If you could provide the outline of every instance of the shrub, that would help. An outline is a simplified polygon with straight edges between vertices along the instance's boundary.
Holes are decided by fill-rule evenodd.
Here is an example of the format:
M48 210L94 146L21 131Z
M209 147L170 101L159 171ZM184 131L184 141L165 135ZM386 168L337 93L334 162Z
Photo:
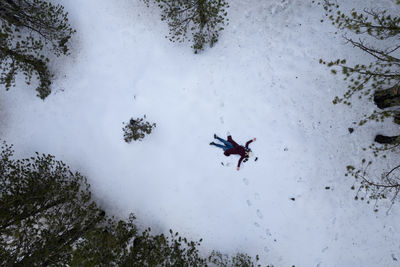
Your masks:
M143 140L146 134L149 135L156 126L155 122L153 124L143 120L147 117L146 116L145 114L144 117L135 119L131 118L129 122L123 127L124 137L125 142L129 143L133 140L135 141L139 141Z

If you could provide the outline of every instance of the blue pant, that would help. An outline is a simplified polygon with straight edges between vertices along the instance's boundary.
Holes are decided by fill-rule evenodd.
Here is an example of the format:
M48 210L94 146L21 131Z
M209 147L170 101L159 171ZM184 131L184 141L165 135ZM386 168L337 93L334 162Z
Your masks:
M214 143L214 145L220 148L222 148L225 152L228 149L234 148L234 147L230 142L223 139L219 137L217 137L218 140L224 144L225 145L217 144Z

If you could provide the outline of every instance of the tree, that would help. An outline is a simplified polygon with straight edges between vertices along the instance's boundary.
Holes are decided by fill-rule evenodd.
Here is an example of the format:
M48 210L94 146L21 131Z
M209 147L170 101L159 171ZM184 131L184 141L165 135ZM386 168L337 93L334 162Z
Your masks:
M127 221L121 220L117 221L114 217L109 217L97 227L91 231L87 232L76 244L70 264L72 266L121 266L125 261L129 254L129 249L138 234L138 230L134 222L135 218L132 213Z
M356 40L346 34L343 37L349 44L362 51L371 58L371 62L367 64L357 64L350 66L346 63L346 59L338 59L334 61L327 62L321 59L320 63L325 64L331 68L332 73L336 74L338 69L343 73L344 79L349 82L348 91L341 97L335 97L333 104L342 103L351 106L351 99L357 95L359 99L365 97L376 104L379 110L375 110L370 114L365 114L359 125L363 125L370 120L383 121L387 118L393 118L395 123L400 124L400 96L399 92L400 80L400 58L398 54L400 50L400 17L390 15L386 10L365 9L361 13L353 9L350 15L346 14L339 10L339 5L324 0L323 5L331 22L339 29L350 33L354 36L363 36ZM392 205L397 198L400 191L400 185L398 169L399 165L379 175L371 175L368 169L372 164L372 160L366 163L366 159L362 159L362 167L347 166L347 174L356 178L357 186L353 185L352 189L358 188L355 199L367 200L367 202L374 201L374 210L378 212L378 200L389 199ZM388 136L377 134L374 141L382 145L380 148L373 143L370 147L376 157L382 152L390 151L394 152L400 145L400 136ZM386 153L381 157L386 158Z
M257 267L262 265L257 264L259 258L257 254L255 261L248 255L244 253L238 253L234 256L230 257L217 251L213 251L208 258L209 261L217 266L225 267L229 266L236 267ZM268 265L265 267L273 267L272 265Z
M50 88L52 75L48 66L49 60L47 55L50 51L56 56L67 55L69 50L68 42L74 32L68 21L68 15L61 5L54 5L44 0L1 0L0 5L0 83L5 85L6 90L15 85L15 78L18 73L23 73L27 84L30 84L34 73L38 77L39 85L36 89L38 95L41 99L45 99L51 92Z
M121 220L108 216L92 199L87 179L79 173L73 173L63 162L55 160L52 155L38 155L27 159L17 160L13 159L13 147L3 143L0 154L0 266L139 266L206 266L213 262L209 259L200 256L199 247L202 240L196 242L189 240L170 230L170 236L152 234L150 228L140 232L135 224L135 217L131 214L128 220ZM249 263L252 259L243 253L240 258ZM214 264L218 266L239 266L237 265L222 265Z
M227 23L228 19L226 19L227 13L226 9L229 7L228 3L224 0L142 0L149 6L150 1L156 3L162 11L161 18L162 21L167 21L169 28L169 40L173 42L177 41L182 42L188 40L192 42L192 47L195 53L204 49L205 44L209 44L211 48L218 40L220 31L222 31Z
M341 30L345 30L364 37L357 40L346 35L342 36L346 41L354 47L363 51L374 60L368 64L356 64L352 66L348 66L345 59L338 59L334 61L327 62L321 59L320 63L325 64L332 69L332 73L336 74L338 69L334 68L338 66L344 76L344 80L349 81L348 91L341 97L337 97L333 100L334 104L341 103L351 105L351 99L354 95L358 95L358 98L367 97L371 100L374 100L378 107L382 109L389 107L398 106L399 102L398 93L400 82L400 59L397 55L400 48L399 39L400 35L400 17L395 17L387 14L386 10L380 11L369 9L364 9L364 12L358 12L353 9L350 15L345 14L338 10L339 6L331 3L327 0L325 0L324 7L332 23ZM388 110L376 111L372 114L366 115L364 120L360 121L360 126L370 120L374 120L381 121L398 113L398 107L397 110ZM370 41L365 37L371 37Z
M357 187L357 192L354 200L366 200L367 203L373 202L374 206L374 211L378 212L379 208L378 201L383 200L389 199L390 204L389 210L395 202L395 200L399 200L400 186L400 165L398 165L387 172L383 172L379 177L374 177L369 174L368 168L372 163L371 161L367 163L363 161L363 169L357 169L352 166L347 166L347 171L346 175L350 175L354 177L358 183ZM352 190L356 189L356 185L352 185Z
M53 263L66 264L70 262L74 245L84 234L96 228L99 223L104 221L105 214L92 200L87 179L78 173L72 173L64 163L57 161L50 155L37 155L28 159L17 160L11 159L13 155L12 147L3 144L0 158L0 247L2 247L0 265L4 266L15 265L27 266L48 265Z
M174 233L171 229L169 232L170 236L168 237L163 234L157 235L150 235L151 228L148 228L135 238L133 245L130 249L130 253L125 259L121 266L135 266L139 267L144 266L207 266L207 261L199 255L199 251L198 248L202 240L197 242L191 241L184 237L181 237L178 232Z

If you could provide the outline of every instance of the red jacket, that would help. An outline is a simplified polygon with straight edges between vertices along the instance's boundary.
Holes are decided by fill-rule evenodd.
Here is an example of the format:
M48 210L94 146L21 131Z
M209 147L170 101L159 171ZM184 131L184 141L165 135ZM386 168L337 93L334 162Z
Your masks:
M245 147L239 145L233 140L231 136L230 137L229 135L227 140L235 147L224 151L224 153L226 156L230 156L232 154L236 154L241 156L238 162L238 166L236 167L240 167L241 163L246 156L246 148L247 150L249 145L253 140L248 141L245 146Z

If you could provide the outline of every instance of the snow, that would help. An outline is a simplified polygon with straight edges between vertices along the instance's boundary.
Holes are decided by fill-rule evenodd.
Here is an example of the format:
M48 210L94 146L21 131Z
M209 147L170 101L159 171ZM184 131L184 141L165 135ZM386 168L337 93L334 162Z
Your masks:
M194 239L204 238L203 249L215 249L230 253L241 251L259 255L263 264L278 266L394 266L399 264L392 258L399 258L400 216L396 206L387 214L384 206L378 214L368 204L354 201L353 178L344 176L346 165L359 165L362 157L369 157L370 153L361 151L370 144L378 130L389 135L399 130L392 123L378 124L370 123L362 127L352 124L360 120L360 113L370 113L375 107L366 100L356 102L353 108L332 104L332 99L346 90L346 84L340 75L335 76L317 62L321 58L329 60L351 56L354 61L363 60L364 54L346 45L329 22L322 23L323 9L310 1L291 0L273 1L231 0L229 11L230 23L215 46L195 56L188 44L171 43L164 37L168 30L164 22L159 21L159 10L148 8L138 0L102 0L60 1L65 7L77 32L71 57L56 60L53 68L57 70L52 93L44 102L36 97L33 89L20 82L8 92L0 90L0 138L14 144L18 156L29 156L35 151L51 153L88 177L95 197L110 214L126 217L131 212L135 213L141 225L150 226L157 232L165 232L170 228ZM235 168L238 158L232 156L227 159L219 148L208 146L215 132L223 138L228 130L240 144L257 137L250 146L259 158L257 162L249 160L238 172ZM142 142L127 144L122 139L122 122L144 115L158 127ZM362 7L369 6L375 2L357 0L345 5ZM381 0L378 7L397 8L392 0ZM378 171L392 165L384 161L375 167ZM350 126L356 129L351 135L347 130Z

